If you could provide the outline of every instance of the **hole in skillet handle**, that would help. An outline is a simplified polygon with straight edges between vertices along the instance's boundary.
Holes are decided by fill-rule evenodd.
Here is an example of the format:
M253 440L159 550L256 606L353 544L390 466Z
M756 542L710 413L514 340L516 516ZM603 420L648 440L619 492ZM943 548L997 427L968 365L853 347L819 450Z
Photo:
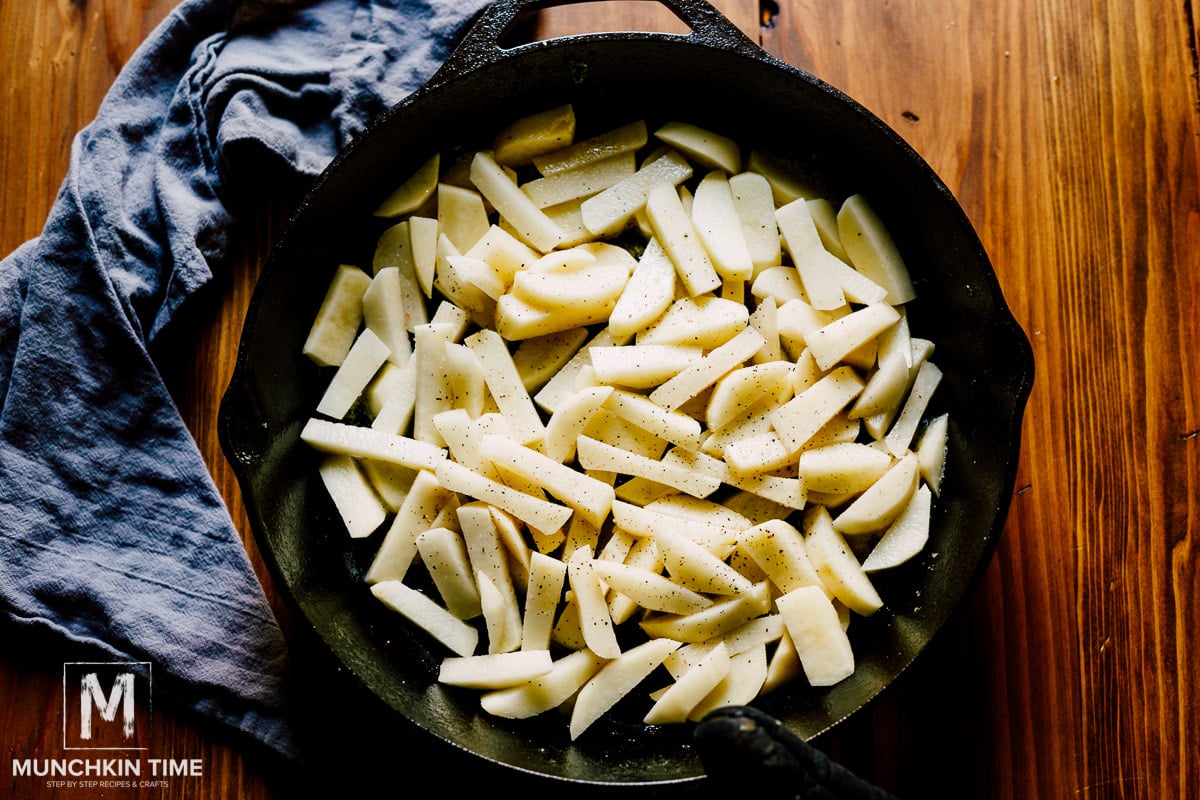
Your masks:
M705 0L497 0L481 12L452 53L425 85L431 89L465 72L495 63L511 52L543 43L540 37L539 19L542 13L553 8L582 29L577 35L603 36L607 33L617 33L626 38L632 32L605 30L602 20L594 23L589 20L588 10L612 6L646 5L646 12L636 12L645 17L647 28L660 26L666 29L646 35L673 35L713 47L738 51L761 58L766 54L733 23ZM624 8L619 16L626 18L630 9Z
M657 2L647 2L643 0L581 0L579 2L522 11L497 44L507 50L562 35L591 35L618 32L630 33L651 32L685 37L692 32L687 23L671 10Z

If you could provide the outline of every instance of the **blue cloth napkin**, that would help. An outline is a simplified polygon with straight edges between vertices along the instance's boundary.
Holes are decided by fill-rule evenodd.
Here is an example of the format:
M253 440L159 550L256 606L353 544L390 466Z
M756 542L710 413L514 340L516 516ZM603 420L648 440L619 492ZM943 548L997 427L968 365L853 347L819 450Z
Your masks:
M230 263L238 245L238 170L262 155L301 181L317 174L371 119L423 83L447 55L465 22L484 5L483 0L331 0L273 3L274 19L230 30L229 22L240 8L228 0L187 0L157 28L122 71L92 122L74 139L70 167L42 234L0 262L0 596L4 613L15 624L122 660L151 662L156 694L162 692L288 757L297 743L287 715L286 645L230 517L151 357L152 347L190 296Z

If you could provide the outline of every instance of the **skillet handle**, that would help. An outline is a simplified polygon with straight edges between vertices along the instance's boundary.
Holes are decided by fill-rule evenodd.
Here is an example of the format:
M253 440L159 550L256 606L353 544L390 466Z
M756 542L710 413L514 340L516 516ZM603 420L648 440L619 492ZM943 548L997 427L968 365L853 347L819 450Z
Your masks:
M525 46L535 46L544 42L508 48L500 44L523 13L549 7L569 5L589 0L495 0L482 11L458 45L429 80L426 86L433 87L466 72L498 62L510 52ZM765 55L764 51L706 0L644 0L656 2L670 10L689 27L690 32L680 38L720 49L739 51L760 58Z

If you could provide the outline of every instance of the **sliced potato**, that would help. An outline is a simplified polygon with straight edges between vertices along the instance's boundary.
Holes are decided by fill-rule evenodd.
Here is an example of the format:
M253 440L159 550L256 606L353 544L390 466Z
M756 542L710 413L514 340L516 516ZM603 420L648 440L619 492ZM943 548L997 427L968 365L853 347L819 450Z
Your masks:
M842 536L834 527L828 510L822 506L816 506L805 513L804 520L805 543L808 554L826 589L849 608L865 616L872 614L883 606L883 602L873 584Z
M711 349L727 342L748 325L749 312L745 304L710 295L695 298L687 297L676 300L656 322L638 335L637 340L638 345L676 345L700 347L704 349Z
M889 451L898 457L905 452L911 443L922 418L934 392L942 379L942 372L933 362L926 360L919 367L907 398L891 428L883 439Z
M886 301L895 305L906 303L916 296L906 265L888 230L873 208L862 195L854 194L845 200L838 212L837 219L840 240L852 264L860 271L887 290Z
M646 163L630 176L584 201L580 207L583 224L592 235L598 237L611 235L620 231L647 202L649 192L656 185L664 183L676 186L692 176L692 167L680 154L671 151L662 157Z
M577 440L591 419L604 405L614 390L609 386L583 388L571 396L558 406L547 422L543 446L543 450L548 457L562 463L574 458Z
M593 161L521 184L521 189L537 207L542 209L589 197L633 174L636 170L635 158L633 152L625 152L600 160Z
M534 157L557 151L573 142L575 134L576 121L573 105L565 104L522 117L509 124L496 134L493 144L496 159L499 163L512 166L518 166L528 163Z
M550 671L519 685L485 693L480 700L482 708L491 715L513 719L523 719L535 716L560 706L569 700L607 661L588 650L582 649L570 652L553 663Z
M722 170L728 173L735 173L741 169L741 156L740 149L736 142L725 136L693 124L681 121L671 121L654 130L654 137L684 152L706 167Z
M530 650L501 653L444 658L440 666L438 680L445 684L476 689L493 689L506 688L525 683L549 673L554 666L548 650Z
M318 413L337 419L343 419L391 354L391 350L370 328L366 328L359 335L329 382L316 407Z
M664 314L675 298L676 273L673 265L657 239L651 238L609 316L609 328L617 339L626 339L647 328Z
M601 442L588 436L580 436L577 442L577 456L584 469L614 472L626 475L645 478L671 487L696 497L707 497L720 487L720 480L684 469Z
M625 347L613 345L590 347L589 354L596 378L605 384L641 389L657 386L672 378L703 357L703 351L701 347L680 345L640 345Z
M888 528L862 563L863 571L870 573L892 568L906 562L923 550L929 538L931 515L932 493L928 485L922 485L913 494L905 508Z
M747 530L739 537L738 546L748 554L780 591L786 593L802 586L822 585L821 579L808 556L803 535L793 526L782 518L763 522Z
M388 359L399 366L404 366L411 354L411 343L409 337L409 318L406 312L407 301L399 267L386 267L377 271L371 283L363 295L363 321L367 329L372 330L389 349Z
M604 405L617 415L648 432L676 445L693 449L701 444L701 426L699 421L678 411L666 409L642 395L619 389L610 393Z
M468 251L491 227L482 195L477 191L441 182L437 188L437 218L439 234L446 236L458 254Z
M373 595L389 608L399 613L427 632L457 655L465 657L473 654L478 644L479 634L475 628L459 619L425 595L397 580L388 580L374 584L371 588Z
M799 475L809 491L835 494L850 495L866 490L887 472L893 464L893 459L889 454L876 447L852 441L835 443L806 450L800 454L798 465Z
M665 409L678 409L713 385L731 370L751 359L766 344L761 335L752 327L745 327L726 342L710 351L683 370L658 386L650 394L650 399Z
M936 496L940 492L945 466L949 419L949 415L944 413L929 421L920 437L917 449L921 477Z
M466 548L460 532L441 526L425 531L416 538L417 549L447 609L457 617L464 620L473 618L482 613L478 587L475 582Z
M858 349L862 347L899 320L900 316L896 309L887 303L878 302L863 307L837 319L805 335L805 343L821 370L828 370Z
M549 649L555 614L558 608L567 574L567 565L561 560L539 552L535 552L530 555L529 571L523 616L521 649Z
M713 290L721 286L721 279L707 253L674 185L667 183L658 183L650 188L646 197L646 209L647 217L655 238L659 240L674 266L681 281L690 296L696 296Z
M321 366L336 366L340 364L356 340L362 320L362 297L371 282L371 277L357 267L350 265L340 265L335 272L303 346L303 354Z
M797 655L809 683L814 686L831 686L850 676L854 670L853 650L831 601L819 587L808 586L798 588L776 600L776 604L783 616Z
M659 555L666 570L677 583L698 592L733 596L750 594L753 590L753 584L705 546L685 534L664 526L657 529L653 534Z
M560 149L542 155L534 156L532 160L534 165L543 176L578 168L592 162L610 158L619 154L635 152L647 143L647 128L643 119L635 121L568 145Z
M510 225L521 239L544 253L551 250L563 241L565 234L520 188L515 181L497 162L490 154L481 151L475 155L471 165L470 176L472 182L487 201L491 203L502 219Z
M753 277L754 265L745 237L743 223L738 213L727 173L720 171L713 171L704 176L696 188L692 209L693 222L703 244L710 256L717 271L723 278L744 281Z
M375 216L388 217L396 217L416 211L422 207L432 196L437 185L440 165L440 155L436 152L389 195L380 204L374 212Z
M840 271L839 266L846 266L824 248L807 204L802 198L776 209L776 218L783 244L798 272L808 301L818 310L834 310L846 306L846 300L839 277Z
M688 713L688 720L699 721L716 708L749 704L759 695L766 680L768 668L766 645L760 644L730 655L730 669L726 676Z
M771 413L771 421L773 427L789 450L798 451L859 394L864 384L851 367L842 366L834 369L814 384Z
M544 426L528 393L506 344L497 332L485 328L468 337L464 342L479 358L483 365L485 381L491 394L518 442L524 444L540 441L544 435Z
M713 601L701 594L686 588L658 573L624 563L600 560L595 560L592 565L593 570L609 588L629 598L642 608L674 614L687 614L708 607Z
M655 670L672 651L680 646L680 642L659 638L649 640L624 652L617 658L605 664L580 690L573 705L569 727L571 739L576 739Z
M727 373L715 386L706 408L705 421L709 430L716 430L728 424L738 417L744 417L765 398L773 405L778 405L791 392L793 365L785 361L772 361L739 368Z
M388 515L388 510L355 459L344 455L327 455L321 461L318 470L322 483L333 502L350 537L360 539L369 536L382 525Z
M767 583L757 584L753 593L736 597L726 597L715 602L709 607L687 615L653 615L643 620L639 625L649 636L693 643L707 641L733 630L766 612L770 605L770 592Z
M626 286L630 273L624 264L609 262L593 262L571 270L527 270L516 273L511 293L522 301L536 308L552 312L569 314L573 317L583 313L587 318L607 319Z
M574 357L589 335L586 328L578 327L542 336L523 340L513 354L513 360L527 392L533 393L539 390L564 366Z
M879 531L889 525L908 503L917 487L919 478L919 462L915 453L910 453L897 462L869 488L838 514L833 522L835 528L845 534L858 534Z
M672 724L686 721L690 713L730 672L733 664L723 643L718 643L695 667L678 678L658 699L642 720L647 724Z
M506 475L516 475L544 489L577 512L581 517L599 526L608 516L615 495L611 485L565 465L537 451L524 447L509 437L489 435L480 440L480 455L503 469Z
M463 495L485 501L500 508L529 525L539 533L551 534L560 530L571 516L572 509L527 494L471 470L449 459L445 459L438 464L436 471L437 480L448 489Z
M488 646L491 653L509 652L519 648L521 642L522 614L498 529L490 508L485 503L475 502L461 505L455 511L479 592L481 608L488 630Z
M306 423L300 434L301 440L320 451L373 459L394 463L415 469L432 469L446 460L446 450L408 437L356 425L314 418Z

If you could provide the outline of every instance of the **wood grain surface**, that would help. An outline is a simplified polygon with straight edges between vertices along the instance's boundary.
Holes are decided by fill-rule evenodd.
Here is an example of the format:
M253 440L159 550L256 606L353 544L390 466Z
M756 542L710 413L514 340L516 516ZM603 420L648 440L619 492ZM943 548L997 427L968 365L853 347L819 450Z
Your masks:
M843 89L900 133L930 164L959 198L993 261L1006 297L1034 346L1038 378L1027 410L1017 487L1002 540L982 583L944 633L883 701L818 742L838 761L903 798L1200 798L1200 701L1195 676L1200 664L1200 231L1197 155L1200 106L1194 0L1047 0L1022 4L993 0L720 0L714 4L769 52ZM72 136L90 121L114 76L173 4L164 0L43 0L0 3L0 256L38 234L67 168ZM232 368L241 321L261 261L278 226L278 209L257 218L243 258L197 297L160 353L162 367L287 630L293 628L253 544L237 485L216 441L216 408ZM0 798L69 796L11 776L10 759L54 757L59 743L61 653L6 637L0 649ZM73 797L164 798L278 798L297 794L293 777L256 751L169 708L156 709L152 748L166 757L203 759L205 776L156 789L69 794ZM662 29L679 23L654 3L608 2L543 11L536 25L539 37L586 29ZM351 759L371 736L349 724L335 753L344 779L370 771Z

